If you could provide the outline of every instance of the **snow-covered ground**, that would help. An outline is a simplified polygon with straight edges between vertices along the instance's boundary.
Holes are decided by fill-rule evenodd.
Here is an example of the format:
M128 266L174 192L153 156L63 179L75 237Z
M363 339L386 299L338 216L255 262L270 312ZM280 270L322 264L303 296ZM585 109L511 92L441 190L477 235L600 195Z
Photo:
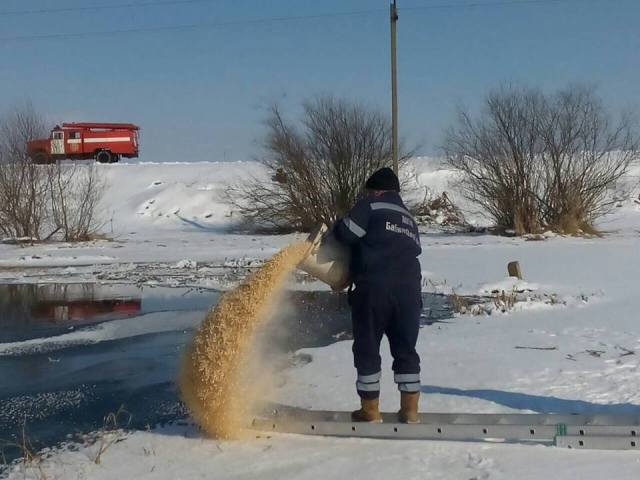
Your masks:
M131 164L98 165L99 173L106 179L107 187L100 210L105 223L102 230L111 241L97 241L71 245L63 243L17 248L10 245L0 245L0 268L23 267L75 266L137 262L163 262L174 263L187 259L197 261L222 262L227 258L240 258L247 255L262 258L270 256L291 239L284 237L262 237L230 234L229 229L240 222L238 215L224 201L225 186L245 180L252 175L265 175L256 162L237 162L230 164L219 163Z
M600 227L610 232L603 238L548 237L539 241L485 235L429 233L422 236L422 265L426 291L491 296L497 291L518 291L518 304L504 314L494 307L491 315L465 315L422 329L418 345L423 367L423 392L420 409L429 412L595 412L640 414L640 206L637 189ZM640 455L636 452L575 451L543 446L318 438L277 434L238 441L217 441L205 438L192 426L177 425L124 435L101 455L99 465L94 460L101 443L65 446L50 452L37 469L28 471L28 477L101 479L132 478L188 479L197 478L245 479L328 478L539 479L635 479L640 477ZM228 232L238 217L220 198L226 184L260 172L255 163L233 164L128 164L99 166L110 181L106 210L114 213L104 229L115 241L98 241L80 245L55 244L24 247L0 244L0 280L25 281L53 280L76 274L88 281L106 273L134 271L138 262L150 262L180 270L198 270L203 265L240 265L252 259L265 259L297 236L251 236ZM302 350L311 361L291 367L281 373L271 399L303 408L344 410L356 407L350 342L344 341L323 348ZM448 190L452 172L440 169L432 159L414 159L410 176L419 184L437 191ZM390 360L385 343L381 404L384 410L396 410L398 398L390 372ZM521 282L506 277L506 264L514 259L520 262L525 279ZM99 342L118 337L118 331L98 329ZM640 182L640 169L634 169L625 181L631 186ZM24 472L18 465L9 478L23 478ZM209 270L203 270L195 280L205 284Z

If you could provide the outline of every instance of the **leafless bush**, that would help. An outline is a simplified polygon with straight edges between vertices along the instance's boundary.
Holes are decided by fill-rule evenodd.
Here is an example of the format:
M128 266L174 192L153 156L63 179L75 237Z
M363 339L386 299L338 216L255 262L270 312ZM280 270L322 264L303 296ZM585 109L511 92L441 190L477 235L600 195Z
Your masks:
M451 199L447 192L443 192L439 195L435 195L427 188L425 188L425 193L422 200L412 205L409 205L409 209L419 224L437 224L443 226L467 226L463 213Z
M456 125L447 132L444 146L448 163L463 174L460 187L467 198L484 208L501 228L515 230L517 234L534 233L546 229L569 233L593 230L593 222L613 206L612 190L634 160L638 158L638 138L634 135L630 116L623 116L616 124L593 91L582 87L573 87L548 95L534 89L504 88L488 95L482 114L474 120L467 111L461 111Z
M53 222L65 241L77 241L90 240L95 233L102 225L99 215L99 204L106 186L104 180L99 177L95 164L81 165L74 163L67 165L56 165L50 179L50 202Z
M46 127L29 102L15 108L0 121L0 232L5 236L21 238L40 238L47 219L47 196L49 169L35 166L27 155L26 148L27 141L46 135Z
M27 158L27 142L39 138L47 137L48 130L47 126L42 118L36 111L33 105L30 101L26 101L12 109L6 114L0 123L0 151L4 158L11 159L20 159Z
M98 176L94 165L80 165L75 163L68 165L57 164L37 165L27 155L26 146L28 141L47 136L48 132L44 122L29 102L12 109L0 122L0 235L13 238L27 238L33 240L49 239L56 235L68 241L87 239L99 226L97 206L104 190L104 183Z
M360 194L369 175L378 169L392 164L390 123L385 115L377 110L355 103L330 97L321 97L303 103L303 113L297 126L286 120L278 106L273 106L265 123L267 131L263 145L267 154L262 160L270 176L270 180L256 178L247 185L229 187L226 198L235 206L239 208L244 217L262 225L303 230L310 230L320 222L331 223L346 212L355 202Z
M0 232L6 237L37 239L41 238L47 219L47 195L48 185L47 172L39 169L28 160L20 160L0 164Z

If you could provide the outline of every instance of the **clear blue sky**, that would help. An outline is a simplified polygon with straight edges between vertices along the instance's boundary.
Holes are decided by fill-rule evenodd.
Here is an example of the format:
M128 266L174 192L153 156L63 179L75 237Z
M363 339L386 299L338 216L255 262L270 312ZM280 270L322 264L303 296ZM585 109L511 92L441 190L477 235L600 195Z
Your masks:
M164 0L3 0L0 4L0 110L28 98L52 121L132 121L143 127L141 161L246 159L260 153L258 146L266 105L278 100L294 113L301 100L313 95L327 93L361 100L389 111L389 45L388 2L384 0L204 0L178 5L137 6L132 8L48 12L27 15L5 14L14 11L151 3ZM409 145L419 145L422 153L436 152L444 128L451 122L456 106L462 103L473 108L488 90L507 81L553 89L576 81L597 86L602 97L615 109L640 105L640 0L573 0L515 5L499 0L398 0L400 15L398 29L400 132ZM222 27L18 40L10 38L196 24L215 24L263 18L361 11L376 10L365 14L264 23L245 23ZM499 3L493 6L417 9L424 6Z

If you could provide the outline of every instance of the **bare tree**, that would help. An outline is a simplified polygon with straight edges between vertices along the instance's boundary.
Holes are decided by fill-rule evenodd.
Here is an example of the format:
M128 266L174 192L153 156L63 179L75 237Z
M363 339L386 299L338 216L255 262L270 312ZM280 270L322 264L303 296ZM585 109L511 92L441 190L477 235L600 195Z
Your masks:
M43 120L37 113L29 101L12 110L0 120L0 233L4 236L34 240L49 239L55 236L68 241L88 239L100 226L97 207L104 191L105 183L98 177L95 165L81 165L77 163L37 165L27 155L27 142L37 138L46 138L48 131Z
M0 119L0 232L7 236L15 237L40 238L42 229L47 220L47 195L49 170L34 165L27 155L26 146L27 142L47 134L46 126L29 101L12 109L4 118Z
M57 231L61 231L61 237L66 241L80 241L89 240L102 226L99 213L99 205L107 184L98 174L96 167L93 162L83 165L74 162L66 165L58 164L54 166L53 173L50 177L50 200L52 219Z
M354 204L360 194L369 175L378 168L391 165L391 128L387 116L375 109L369 108L357 103L326 96L307 101L303 105L303 113L297 125L287 121L277 104L272 107L265 123L267 131L263 144L267 155L260 160L270 173L271 181L255 178L248 185L231 187L227 193L228 199L239 208L244 216L262 225L308 230L320 222L330 223L343 214Z
M534 89L506 87L489 94L481 115L475 119L466 111L461 111L456 125L447 132L444 147L448 164L462 173L460 184L463 194L488 212L499 227L515 230L519 234L551 229L568 233L592 230L594 221L608 210L612 198L611 191L634 159L638 158L638 139L634 134L629 116L624 116L615 124L592 90L577 86L548 95Z
M27 143L32 140L45 137L47 136L48 129L43 119L36 111L33 105L30 101L26 100L9 111L0 122L0 151L6 158L10 158L14 160L27 158Z
M615 203L615 196L611 194L617 182L627 171L631 163L640 156L638 138L632 128L632 117L628 114L623 115L617 123L613 121L601 102L590 89L575 87L558 93L550 99L541 116L539 132L544 146L540 154L546 178L551 179L543 184L538 200L542 216L546 223L562 231L574 231L578 229L589 229L597 218L608 212Z

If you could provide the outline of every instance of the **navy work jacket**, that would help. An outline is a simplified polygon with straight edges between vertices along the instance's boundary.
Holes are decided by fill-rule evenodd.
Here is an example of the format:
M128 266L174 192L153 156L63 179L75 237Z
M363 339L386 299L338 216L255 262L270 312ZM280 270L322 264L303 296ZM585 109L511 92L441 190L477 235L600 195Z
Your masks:
M407 209L398 193L390 191L377 196L371 195L362 199L350 210L346 216L335 224L333 231L337 240L350 247L352 252L351 266L351 279L356 284L364 282L394 284L403 283L420 285L421 279L421 271L418 257L421 253L420 239L416 222Z

